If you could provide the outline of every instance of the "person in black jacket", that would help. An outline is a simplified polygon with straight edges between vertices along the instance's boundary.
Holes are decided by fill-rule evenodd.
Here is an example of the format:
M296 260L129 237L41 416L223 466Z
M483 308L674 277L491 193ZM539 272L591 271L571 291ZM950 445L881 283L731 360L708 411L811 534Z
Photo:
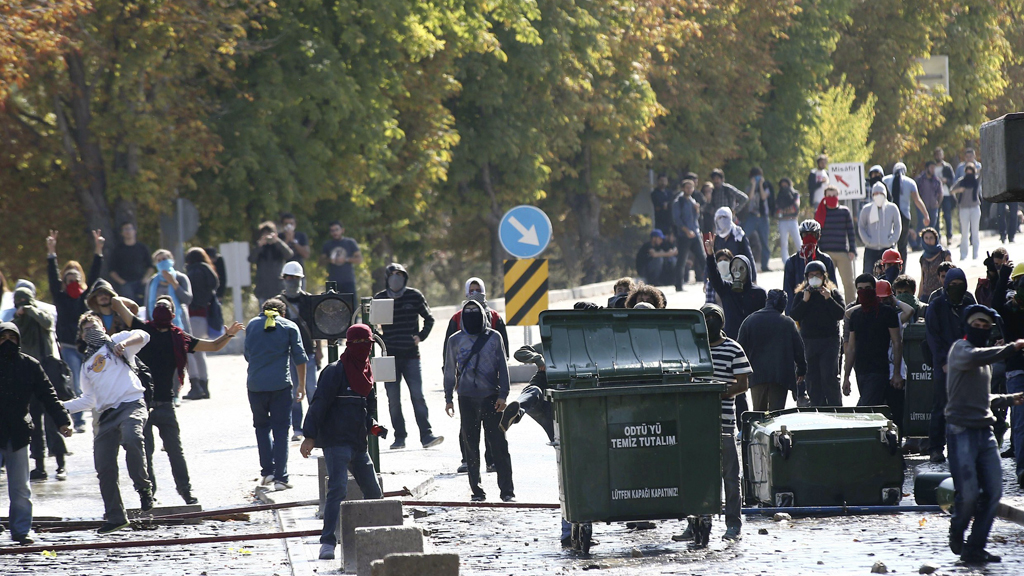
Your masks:
M764 289L754 284L752 279L753 267L749 259L742 255L734 256L730 263L730 277L728 285L722 277L716 264L714 253L715 249L710 241L705 241L705 250L707 257L708 278L717 295L721 298L725 316L725 331L727 336L736 339L740 326L749 315L763 308L767 300L767 295Z
M28 417L30 402L34 399L42 403L48 415L52 417L65 437L71 437L72 433L70 417L59 401L54 390L40 364L34 359L20 352L20 333L14 323L0 323L0 398L4 398L0 405L0 459L6 467L10 509L9 525L13 540L22 544L31 544L32 505L29 484L29 468L28 447L32 426Z
M740 328L737 341L745 351L753 371L750 377L752 409L756 411L772 411L785 409L787 394L791 392L797 398L797 385L803 382L807 369L803 343L795 322L784 314L788 298L783 290L773 289L768 292L766 306L745 319Z
M795 288L795 304L792 308L790 316L799 323L807 364L806 385L810 398L810 406L843 406L839 380L840 322L844 317L845 307L842 295L821 261L811 261L804 267L804 282Z
M830 256L816 247L821 235L821 226L816 220L808 219L800 223L799 230L801 241L800 249L787 258L784 268L783 289L788 296L788 303L786 314L792 316L792 310L796 303L796 286L804 282L806 265L813 261L821 262L824 266L827 277L834 280L836 276L834 262Z
M1003 317L1003 340L1008 342L1024 338L1024 265L1018 264L1014 267L1007 257L1000 267L992 298L995 310ZM1024 407L1014 406L1010 415L1011 443L1016 464L1015 474L1019 485L1024 488ZM1005 360L1006 392L1013 394L1024 392L1024 354L1016 353Z
M47 265L50 292L57 311L56 333L60 349L60 355L71 371L73 388L77 395L81 395L80 370L83 360L77 348L78 319L88 310L86 302L90 287L99 280L103 265L103 252L105 241L99 230L93 231L95 252L89 274L87 279L80 263L73 260L67 261L58 274L58 260L56 252L59 231L51 229L46 241L48 254ZM72 414L75 431L81 433L85 431L84 419L81 413Z
M334 559L341 502L346 499L348 474L350 470L365 499L381 499L382 493L368 450L367 438L370 433L385 439L388 431L376 423L373 416L378 408L371 366L369 358L373 343L371 328L363 323L350 326L346 334L346 349L338 361L327 366L320 374L316 390L303 424L303 437L299 452L307 459L314 447L322 448L329 478L323 515L324 527L321 536L320 559Z

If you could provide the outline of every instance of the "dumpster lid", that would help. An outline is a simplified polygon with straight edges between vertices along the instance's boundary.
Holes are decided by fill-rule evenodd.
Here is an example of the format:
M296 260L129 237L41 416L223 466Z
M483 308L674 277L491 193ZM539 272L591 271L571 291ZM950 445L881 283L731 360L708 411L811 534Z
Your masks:
M666 381L677 375L676 382L687 377L712 376L713 367L704 316L700 311L691 309L651 310L602 309L587 311L545 311L540 314L540 332L546 358L547 379L550 385L570 384L577 379L596 379L602 384L629 381Z

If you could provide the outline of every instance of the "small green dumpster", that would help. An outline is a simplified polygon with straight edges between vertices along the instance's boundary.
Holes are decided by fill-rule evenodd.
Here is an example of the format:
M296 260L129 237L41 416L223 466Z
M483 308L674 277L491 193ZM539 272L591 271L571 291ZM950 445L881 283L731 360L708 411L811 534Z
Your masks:
M548 394L554 405L558 451L560 495L563 517L574 524L598 521L681 519L689 516L719 514L721 506L721 396L727 385L710 379L713 369L704 317L698 310L605 310L589 311L544 311L540 316L540 331L547 362Z
M927 345L925 323L921 321L907 325L903 332L903 357L906 367L905 396L902 434L907 437L928 437L929 428L934 399L933 373L931 364L926 361L924 350Z

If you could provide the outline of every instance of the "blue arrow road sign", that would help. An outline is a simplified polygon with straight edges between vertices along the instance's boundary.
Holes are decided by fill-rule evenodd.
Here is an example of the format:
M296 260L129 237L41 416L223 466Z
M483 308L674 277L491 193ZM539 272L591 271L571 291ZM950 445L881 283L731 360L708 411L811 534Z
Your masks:
M545 250L551 240L552 232L552 225L547 215L538 208L526 205L520 205L509 210L501 220L499 228L499 238L505 250L514 257L521 259L534 258Z

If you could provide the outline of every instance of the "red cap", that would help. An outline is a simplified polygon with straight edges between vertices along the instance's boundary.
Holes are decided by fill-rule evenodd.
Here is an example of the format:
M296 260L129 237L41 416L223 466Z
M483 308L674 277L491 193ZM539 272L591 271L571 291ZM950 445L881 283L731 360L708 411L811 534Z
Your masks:
M884 298L889 297L893 295L891 284L886 280L877 280L875 288L877 297L880 298Z
M883 264L893 264L891 263L902 264L903 262L900 253L894 249L887 249L883 254L881 260Z

